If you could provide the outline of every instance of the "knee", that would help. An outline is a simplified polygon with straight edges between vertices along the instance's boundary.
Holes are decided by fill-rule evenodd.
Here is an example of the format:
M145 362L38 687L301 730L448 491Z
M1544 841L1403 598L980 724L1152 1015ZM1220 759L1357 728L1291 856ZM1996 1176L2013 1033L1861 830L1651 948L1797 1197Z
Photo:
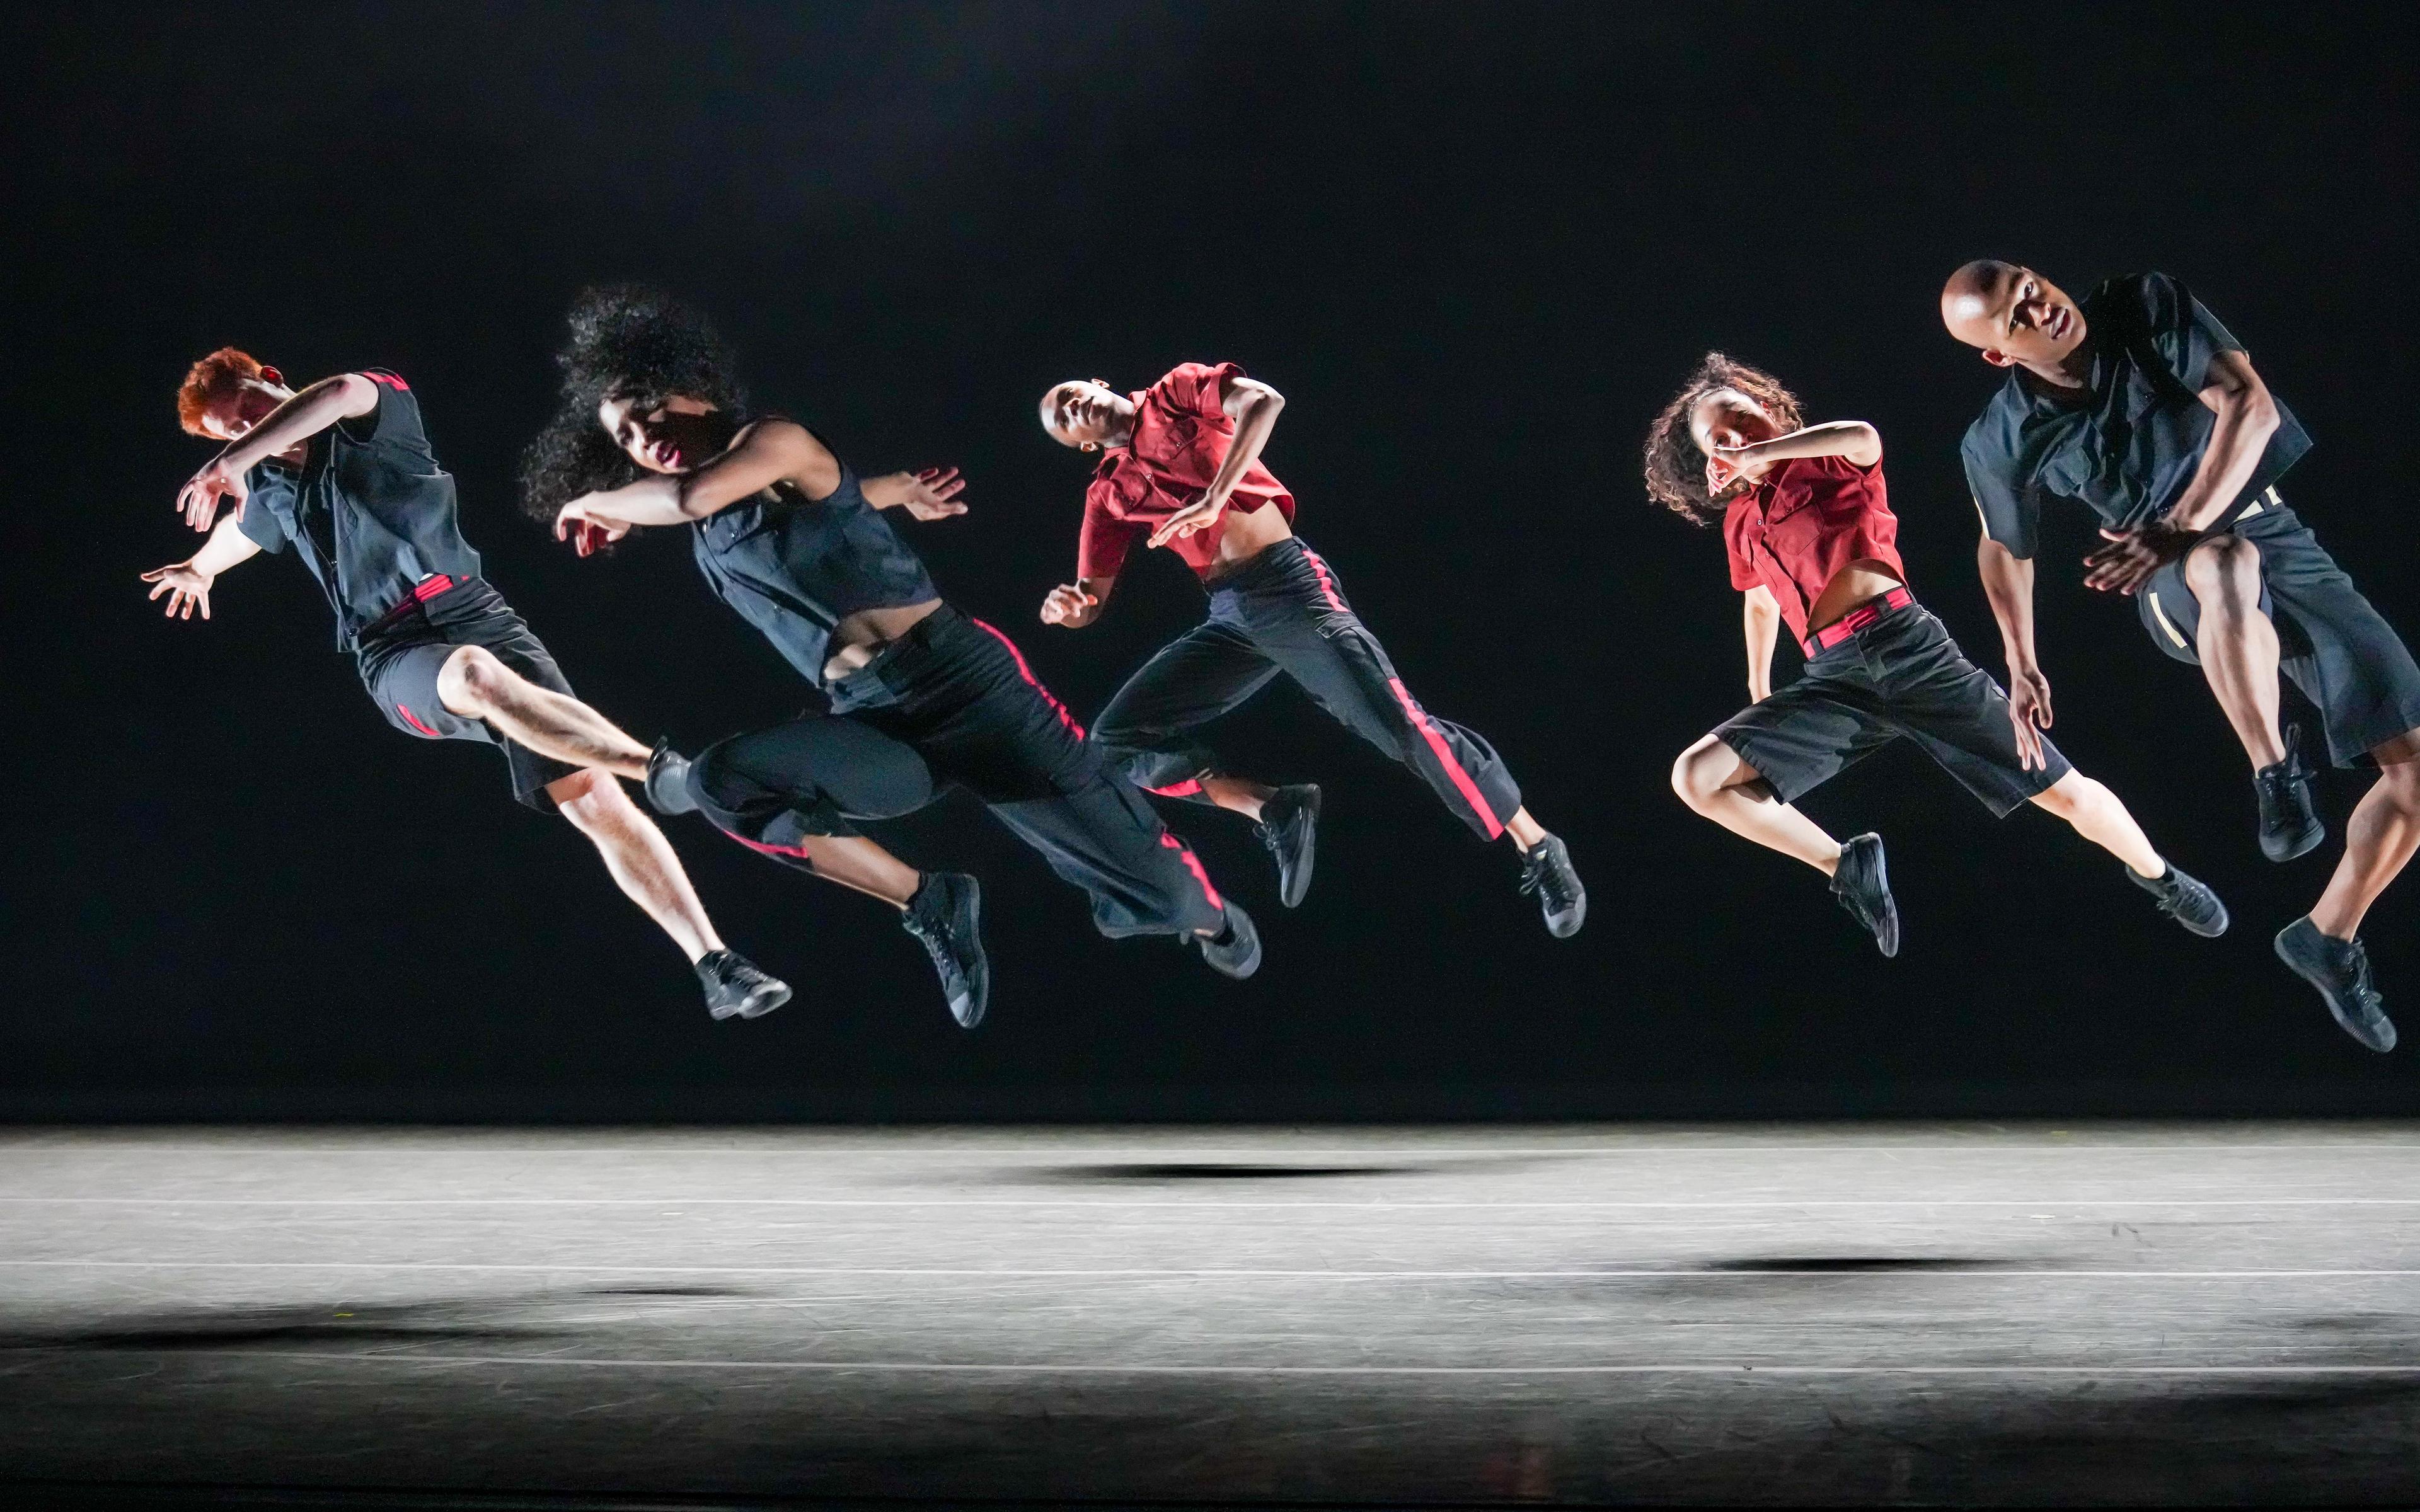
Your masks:
M635 806L614 775L600 768L587 768L556 780L546 789L560 813L579 829L589 834L613 825L635 810Z
M2071 771L2050 787L2033 796L2032 801L2035 806L2055 817L2072 822L2090 806L2095 795L2092 790L2098 786L2081 774Z
M1716 795L1736 768L1737 759L1718 738L1708 735L1683 752L1672 764L1670 779L1675 794L1692 809L1703 809Z
M2187 556L2183 573L2187 585L2206 610L2241 609L2257 603L2260 586L2260 557L2257 547L2241 537L2227 534L2200 544Z
M520 678L485 647L464 645L449 656L440 673L438 687L442 702L458 712L477 713L494 706Z

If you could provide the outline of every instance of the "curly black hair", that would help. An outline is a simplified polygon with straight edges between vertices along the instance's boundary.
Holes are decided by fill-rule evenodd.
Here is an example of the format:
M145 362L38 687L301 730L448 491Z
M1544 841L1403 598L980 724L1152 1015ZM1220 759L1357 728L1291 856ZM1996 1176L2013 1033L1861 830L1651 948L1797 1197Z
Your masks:
M1710 496L1705 480L1706 456L1692 435L1691 419L1697 405L1712 393L1727 389L1745 394L1766 411L1785 432L1798 430L1804 424L1798 398L1770 374L1715 352L1707 353L1679 394L1656 416L1650 428L1644 447L1645 487L1652 500L1700 526L1711 526L1721 520L1728 499Z
M616 487L635 480L641 471L597 423L597 407L608 398L627 399L641 409L652 409L675 394L704 400L737 418L746 411L747 394L737 377L737 355L701 311L659 289L633 284L590 287L577 296L568 317L569 339L555 359L562 372L561 401L555 414L524 452L520 472L522 508L535 518L550 522L563 504L585 493Z

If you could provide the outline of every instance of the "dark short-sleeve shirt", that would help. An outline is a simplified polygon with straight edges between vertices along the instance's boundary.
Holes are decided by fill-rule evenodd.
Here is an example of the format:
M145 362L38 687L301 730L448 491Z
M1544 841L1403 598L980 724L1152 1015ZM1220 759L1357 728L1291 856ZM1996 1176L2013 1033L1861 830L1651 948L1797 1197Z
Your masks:
M1744 592L1761 585L1773 593L1784 619L1802 646L1807 643L1809 612L1834 577L1854 562L1879 561L1904 582L1906 577L1896 547L1897 518L1888 506L1886 486L1880 463L1861 468L1840 456L1789 459L1776 466L1729 504L1722 523L1733 587Z
M2017 368L1964 436L1961 453L1986 534L2022 559L2037 554L2040 512L2044 499L2067 499L2084 504L2113 531L2136 528L2166 513L2195 478L2217 418L2198 398L2216 353L2245 349L2181 282L2162 272L2108 279L2081 301L2091 368L2083 391L2060 391ZM2223 529L2310 449L2310 437L2280 400L2278 423L2250 480L2212 529Z
M1130 444L1106 452L1088 492L1078 548L1078 578L1115 577L1134 545L1175 513L1201 501L1226 458L1235 430L1222 405L1226 382L1246 376L1237 364L1185 363L1148 388L1131 395L1137 408ZM1274 502L1290 522L1295 515L1295 499L1265 467L1255 461L1233 490L1229 509L1247 513ZM1168 546L1199 575L1206 575L1216 563L1226 521L1223 517L1215 524Z
M760 632L810 683L822 687L831 633L841 620L862 609L917 605L939 596L923 562L863 496L857 475L843 462L839 486L823 500L810 500L783 484L698 521L691 527L694 560L714 592Z
M348 417L311 439L300 469L270 459L246 473L251 493L238 529L270 552L292 547L333 606L339 649L354 650L361 633L411 595L416 585L436 575L466 579L479 577L480 560L459 532L455 482L434 458L415 396L402 378L384 369L362 369L360 375L379 386L379 404L368 414Z

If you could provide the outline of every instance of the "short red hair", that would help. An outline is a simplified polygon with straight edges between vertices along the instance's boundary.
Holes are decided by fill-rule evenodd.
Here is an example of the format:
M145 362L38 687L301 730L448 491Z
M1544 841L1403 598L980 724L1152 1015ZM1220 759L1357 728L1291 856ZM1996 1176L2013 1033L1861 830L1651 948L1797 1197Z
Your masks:
M193 364L177 394L178 413L182 429L189 435L208 436L200 423L210 407L235 392L244 381L260 379L272 372L246 352L232 347L221 347Z

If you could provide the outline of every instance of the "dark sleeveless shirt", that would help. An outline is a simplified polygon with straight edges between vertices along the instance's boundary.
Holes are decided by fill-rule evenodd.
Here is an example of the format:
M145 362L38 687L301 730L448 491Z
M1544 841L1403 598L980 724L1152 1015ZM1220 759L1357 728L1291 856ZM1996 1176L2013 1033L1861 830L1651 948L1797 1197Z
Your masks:
M856 473L842 461L838 486L824 500L809 500L789 484L780 484L693 524L694 559L714 592L762 633L802 675L820 688L833 629L842 619L860 610L914 605L939 597L921 560L864 498Z

